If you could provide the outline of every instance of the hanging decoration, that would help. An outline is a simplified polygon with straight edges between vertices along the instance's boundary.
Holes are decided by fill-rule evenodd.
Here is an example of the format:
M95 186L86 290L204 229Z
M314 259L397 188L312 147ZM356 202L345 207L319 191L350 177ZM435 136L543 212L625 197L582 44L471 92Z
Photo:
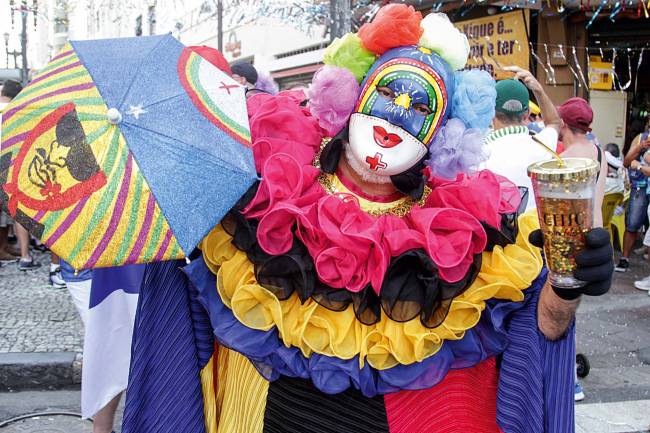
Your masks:
M549 71L550 71L550 78L553 85L556 86L557 82L556 79L555 70L552 65L551 62L547 44L545 43L543 44L546 56L547 61L546 66L547 66Z
M612 54L612 61L611 63L612 73L614 81L614 90L617 90L617 86L619 91L623 91L621 89L621 84L618 76L616 72L616 66L617 52L616 48L614 48Z
M627 52L628 70L628 80L626 84L621 87L622 92L623 91L627 90L630 86L632 81L632 71L631 52L629 48L628 48Z
M593 23L600 14L605 4L605 1L603 1L598 7L594 14L586 26L586 29L589 29Z
M583 71L577 57L576 48L574 45L572 48L573 59L579 73L580 78L585 88L586 89L590 88L589 87ZM587 54L587 59L588 57L588 52Z
M542 61L537 55L535 51L534 47L532 43L530 43L530 50L531 54L534 58L539 66L541 66L544 71L546 76L550 78L550 73L549 71L544 65Z
M639 52L639 57L637 65L635 80L635 93L637 92L638 86L638 81L640 68L643 60L643 57L644 49L641 49L640 54Z
M563 61L566 62L566 63L573 75L577 83L579 88L582 88L582 85L578 76L575 70L571 65L564 53L564 48L562 44L559 44L559 50L558 50L561 56Z

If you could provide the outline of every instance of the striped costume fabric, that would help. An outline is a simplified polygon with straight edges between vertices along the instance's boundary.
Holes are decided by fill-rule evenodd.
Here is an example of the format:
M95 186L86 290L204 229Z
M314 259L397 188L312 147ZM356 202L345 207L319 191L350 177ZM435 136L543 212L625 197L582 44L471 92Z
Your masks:
M568 433L574 432L572 390L574 343L573 329L555 343L545 339L538 331L536 321L537 298L547 274L545 270L527 291L524 304L510 315L507 324L510 343L502 355L498 371L493 357L473 367L451 370L439 385L420 391L404 391L373 398L364 397L354 389L330 396L319 391L307 380L283 376L272 382L267 382L245 357L220 345L210 358L215 372L207 379L199 371L205 366L211 340L205 333L207 317L197 304L195 292L176 261L149 265L140 293L140 302L134 337L132 363L123 428L123 432L194 433L330 432L359 431L401 433L467 433L470 424L472 433ZM212 414L210 422L206 422L201 387L211 390L204 400ZM182 401L183 405L169 406L168 401Z
M205 316L192 311L192 303L185 278L179 268L182 262L171 261L147 265L141 290L133 337L131 365L122 433L160 432L179 433L206 433L204 412L200 378L200 370L210 357L199 348L210 348L211 337L204 333Z
M0 197L8 206L11 213L47 245L61 252L75 269L109 266L183 257L182 251L118 127L106 122L107 107L92 78L68 44L63 52L36 77L27 88L16 97L3 115L2 145L0 155L0 183L7 183ZM47 164L58 164L55 178L46 178Z

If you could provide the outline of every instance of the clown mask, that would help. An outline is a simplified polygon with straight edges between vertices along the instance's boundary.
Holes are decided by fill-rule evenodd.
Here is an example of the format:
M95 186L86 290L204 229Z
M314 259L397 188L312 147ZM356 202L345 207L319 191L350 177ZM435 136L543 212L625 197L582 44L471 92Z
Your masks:
M418 163L427 155L428 147L448 114L448 90L453 89L453 75L446 63L436 54L423 47L409 46L389 50L374 63L361 85L361 93L349 123L349 142L346 148L346 157L352 168L366 180L378 183L389 183L391 176L403 173Z

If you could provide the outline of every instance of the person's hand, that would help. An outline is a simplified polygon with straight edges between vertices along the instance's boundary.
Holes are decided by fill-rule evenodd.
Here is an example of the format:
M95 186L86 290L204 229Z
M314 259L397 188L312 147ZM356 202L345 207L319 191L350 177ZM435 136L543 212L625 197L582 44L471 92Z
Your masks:
M641 166L641 163L637 160L633 160L630 164L630 168L634 170L638 170Z
M600 296L606 293L611 286L612 276L614 271L613 248L611 242L609 233L603 228L594 228L585 233L585 248L575 256L576 268L573 273L576 279L586 282L585 286L573 289L567 289L551 286L556 294L561 298L567 300L574 300L582 294L590 296ZM543 235L542 231L538 229L530 233L529 238L530 243L540 248L543 246Z
M504 70L515 73L514 78L522 81L527 88L534 92L543 91L543 87L530 71L524 69L517 66L509 66L504 68Z

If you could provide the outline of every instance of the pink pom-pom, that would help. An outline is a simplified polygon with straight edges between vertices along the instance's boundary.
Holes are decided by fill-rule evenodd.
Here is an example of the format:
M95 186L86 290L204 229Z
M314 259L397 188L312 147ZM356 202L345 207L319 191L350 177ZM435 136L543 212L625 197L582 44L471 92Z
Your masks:
M345 127L356 104L360 89L355 76L347 69L327 65L316 72L308 92L310 112L318 121L321 128L326 131L329 136L334 136Z

